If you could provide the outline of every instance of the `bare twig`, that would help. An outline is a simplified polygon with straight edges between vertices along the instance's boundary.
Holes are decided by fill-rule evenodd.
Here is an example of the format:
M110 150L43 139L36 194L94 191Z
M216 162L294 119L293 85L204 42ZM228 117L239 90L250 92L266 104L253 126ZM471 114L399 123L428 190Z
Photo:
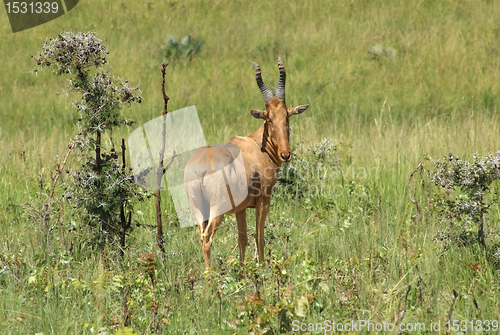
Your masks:
M194 295L194 281L192 281L191 284L191 288L192 298L194 306L194 308L196 313L197 321L198 330L201 331L201 329L199 317L198 309L197 309L195 300Z
M55 225L54 225L50 227L47 232L46 239L47 247L49 251L50 253L51 251L49 240L50 234L55 227Z
M52 179L50 192L48 196L47 201L43 207L44 210L42 214L35 209L38 215L44 220L45 226L47 229L46 242L50 251L49 238L50 234L54 228L55 228L56 224L49 228L49 223L50 215L52 212L52 202L56 186L61 174L76 143L70 140L70 144L68 146L68 151L66 154L62 163L57 165L56 173ZM58 221L60 220L61 234L61 242L64 246L64 231L63 227L64 213L64 208L63 203L59 202L61 206L61 212Z
M155 271L154 270L149 273L153 288L153 327L156 335L157 334L158 334L159 327L158 320L158 304L156 294L156 289L154 277L154 273Z
M131 311L128 307L127 296L128 291L126 287L124 287L122 292L123 308L123 323L124 327L130 327L131 323Z
M65 245L64 240L64 225L63 227L64 219L64 206L62 202L58 201L61 207L61 211L58 216L57 221L59 221L61 233L61 242L63 246ZM51 251L49 240L51 232L56 228L57 222L55 222L47 231L46 241L48 250ZM49 213L47 211L45 214L47 219L49 217Z
M61 242L63 246L65 246L65 242L64 225L64 206L62 202L60 200L59 203L61 207L60 217L59 219L61 235Z
M479 218L478 239L481 245L485 250L486 248L485 238L484 229L484 214L481 210ZM482 197L478 197L480 198L480 202L482 203Z
M164 87L165 79L165 74L166 68L169 64L170 63L166 62L162 64L162 69L161 69L163 81L162 79L162 91L164 102L164 109L163 114L167 114L167 106L169 99L170 98L166 95Z
M418 284L420 299L423 303L425 303L425 299L424 298L422 286L423 286L423 282L418 265L417 263L415 266L415 267L418 273Z
M409 293L411 289L411 285L409 285L407 289L403 303L402 309L399 311L396 322L396 325L399 325L402 321L404 317L404 315L406 311L407 300ZM397 334L401 334L401 332L402 331L398 330Z
M449 326L451 322L451 318L453 313L454 305L455 302L458 297L458 293L453 289L453 297L450 308L449 313L448 311L446 326L447 324L447 333L451 332L450 331Z
M413 192L413 198L412 195L412 189L411 182L415 173L419 171L422 171L423 167L423 162L425 161L420 161L417 167L410 175L408 182L408 194L411 202L414 204L416 212L417 217L419 217L420 213L419 207L416 198L416 180L414 181Z
M285 248L285 252L284 257L287 258L288 258L288 254L287 252L289 241L289 235L287 235L286 238Z
M197 279L195 276L196 274L196 270L190 274L186 280L187 283L190 284L191 294L194 308L196 313L198 330L201 331L201 329L199 315L194 295L194 284Z
M219 300L219 330L221 330L221 325L222 309L222 301L221 292L219 288L217 291L217 293Z
M126 163L125 160L125 152L126 148L125 146L125 142L124 138L122 138L122 142L121 146L122 152L122 170L125 170Z
M176 150L174 150L170 161L163 170L163 174L167 173L166 172L170 167L174 160L177 155L175 151Z
M162 84L161 88L164 101L164 109L162 113L163 120L162 129L162 145L159 154L159 162L157 170L157 179L156 202L157 230L157 242L158 246L162 253L162 257L164 260L165 251L164 247L163 232L161 214L161 196L160 191L162 178L166 170L164 170L163 165L164 154L165 148L166 126L166 114L168 113L167 109L169 98L165 92L165 73L168 62L162 64L161 72L162 74ZM175 151L172 160L169 164L169 167L175 157Z
M126 235L131 225L131 216L132 212L130 210L128 213L128 221L126 220L125 215L126 204L122 202L121 206L120 211L121 236L120 237L120 249L119 253L122 258L124 256L125 244ZM125 142L123 138L121 147L122 151L122 171L126 170L125 169L126 164L125 159L125 149L126 151Z
M70 154L75 146L76 143L70 140L70 144L68 145L68 149L69 149L61 165L57 167L56 175L54 177L52 182L51 189L49 196L49 204L54 194L55 187L59 178L68 159Z
M68 253L70 256L73 250L75 238L73 238L73 239L70 243L70 245L68 249Z
M473 302L477 310L477 311L479 314L479 316L481 312L477 301L475 296L474 289L473 287L472 289L472 294Z

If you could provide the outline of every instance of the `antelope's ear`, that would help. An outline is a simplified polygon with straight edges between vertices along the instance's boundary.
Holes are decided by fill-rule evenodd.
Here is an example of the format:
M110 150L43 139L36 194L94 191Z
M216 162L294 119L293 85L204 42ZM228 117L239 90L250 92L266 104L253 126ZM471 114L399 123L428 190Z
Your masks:
M250 112L253 117L257 119L265 119L265 115L263 111L259 110L251 110Z
M299 105L301 106L291 107L293 108L288 108L288 116L297 115L302 113L306 110L308 109L309 105Z

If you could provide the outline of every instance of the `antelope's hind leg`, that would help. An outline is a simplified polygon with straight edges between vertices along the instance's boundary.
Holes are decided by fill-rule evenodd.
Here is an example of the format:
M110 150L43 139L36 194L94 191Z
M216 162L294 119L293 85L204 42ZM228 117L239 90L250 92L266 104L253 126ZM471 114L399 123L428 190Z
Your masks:
M199 226L200 231L201 245L204 254L205 262L205 268L209 270L211 266L210 257L210 249L212 245L214 236L223 218L223 215L218 216L202 222Z

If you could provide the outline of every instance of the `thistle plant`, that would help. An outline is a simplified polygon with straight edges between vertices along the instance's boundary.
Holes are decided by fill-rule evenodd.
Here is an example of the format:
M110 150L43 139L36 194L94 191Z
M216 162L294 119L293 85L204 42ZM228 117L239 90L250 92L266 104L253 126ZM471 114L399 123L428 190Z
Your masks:
M42 52L35 57L38 67L35 72L50 66L57 75L70 75L67 86L78 97L72 106L80 113L77 119L79 131L74 142L79 158L80 168L72 173L72 184L66 185L65 196L80 212L84 221L90 225L98 234L100 242L110 236L120 236L121 246L125 246L125 234L131 226L131 206L134 201L140 199L141 195L136 188L131 174L125 163L125 145L122 139L121 154L121 161L111 139L111 147L106 152L101 141L104 133L110 134L115 127L132 122L124 118L121 112L123 104L141 103L140 89L129 87L128 81L113 76L108 67L104 68L107 63L106 56L108 52L103 43L94 33L81 33L63 32L53 39L46 40Z
M470 235L474 230L474 226L477 226L477 241L485 247L484 223L485 217L492 205L498 201L498 197L491 192L493 182L500 179L500 151L482 158L474 153L472 161L463 160L451 154L439 160L431 160L436 170L429 173L430 180L439 190L432 199L432 205L436 208L442 219L451 222L453 226L459 227L463 235Z

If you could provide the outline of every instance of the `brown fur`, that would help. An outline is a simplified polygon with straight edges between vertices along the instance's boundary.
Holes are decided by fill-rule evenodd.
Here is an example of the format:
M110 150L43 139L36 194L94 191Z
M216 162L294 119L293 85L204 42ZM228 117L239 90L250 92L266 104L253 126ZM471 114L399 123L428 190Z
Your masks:
M186 190L190 204L200 230L201 244L204 255L206 268L210 268L210 249L213 242L213 238L222 220L224 214L230 214L235 213L238 227L238 238L240 254L240 263L243 264L245 257L245 249L248 243L246 215L246 208L256 208L256 246L259 261L264 262L264 231L265 221L269 213L270 199L282 163L291 161L291 151L289 143L289 116L299 114L307 109L310 105L304 105L286 109L285 99L279 99L275 96L267 102L265 111L252 110L251 115L265 121L257 131L246 137L235 136L227 142L236 145L241 151L246 173L246 180L232 180L232 174L225 175L225 185L208 180L205 176L221 169L233 162L234 157L225 147L198 148L186 165L184 177ZM248 187L248 196L240 203L234 199L228 186ZM229 192L231 203L233 208L221 215L216 215L212 213L221 213L220 209L227 205L226 193ZM210 199L210 209L203 208L201 201ZM208 217L208 222L202 219ZM210 211L209 215L203 211ZM239 204L234 208L235 202Z

